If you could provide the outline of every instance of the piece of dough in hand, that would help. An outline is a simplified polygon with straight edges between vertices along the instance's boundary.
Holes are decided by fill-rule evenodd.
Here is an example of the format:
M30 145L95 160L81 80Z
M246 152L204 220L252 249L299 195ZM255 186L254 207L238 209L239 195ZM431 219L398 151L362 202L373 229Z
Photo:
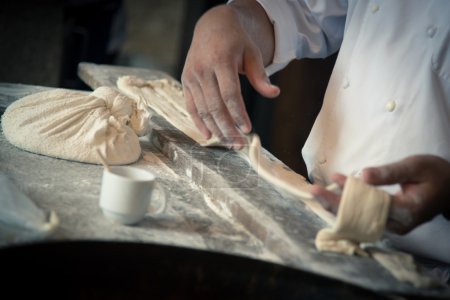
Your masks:
M325 228L318 232L315 242L316 248L320 251L330 251L344 253L350 255L354 254L367 255L359 246L361 242L374 242L380 239L384 231L387 220L391 199L389 194L365 183L360 179L349 176L346 180L339 207L335 226L332 228Z
M92 93L62 89L56 89L33 94L20 99L9 106L2 117L2 125L4 134L8 141L18 147L31 152L58 158L83 162L100 164L101 162L96 152L98 148L109 164L126 164L134 162L140 157L141 151L138 135L143 135L147 133L149 128L148 118L149 114L145 106L109 87L100 87Z
M315 239L316 247L319 251L329 251L352 255L370 256L376 260L394 276L397 280L410 283L417 287L423 288L434 287L438 285L436 280L422 274L415 264L413 256L397 251L384 251L375 247L370 248L366 251L360 247L360 243L365 242L377 242L381 237L385 228L391 203L391 198L389 194L373 186L366 184L360 179L353 177L348 177L345 184L338 212L336 224L333 228L326 228L319 231Z

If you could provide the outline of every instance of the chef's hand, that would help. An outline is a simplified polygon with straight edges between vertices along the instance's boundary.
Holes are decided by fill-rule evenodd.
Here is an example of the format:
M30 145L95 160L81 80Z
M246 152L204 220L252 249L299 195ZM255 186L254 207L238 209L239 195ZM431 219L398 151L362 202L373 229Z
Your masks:
M374 167L363 169L362 178L366 183L378 186L382 185L399 184L401 189L394 195L392 195L392 202L389 214L387 225L388 230L401 234L405 234L417 226L432 219L435 216L441 213L450 212L450 162L443 159L437 156L429 155L418 155L408 157L400 161L390 164L378 167ZM314 185L311 192L317 197L327 202L330 206L331 210L335 210L339 203L340 196L330 192L318 185ZM346 177L341 174L335 174L332 179L336 183L343 187L345 183Z
M197 127L208 140L212 133L237 149L246 142L240 132L247 133L251 132L251 123L242 98L238 73L245 74L254 88L263 96L273 98L279 94L279 88L271 84L263 67L272 60L274 46L273 27L263 9L255 0L243 0L213 8L203 15L197 22L192 42L187 57L181 79L185 96L186 107Z

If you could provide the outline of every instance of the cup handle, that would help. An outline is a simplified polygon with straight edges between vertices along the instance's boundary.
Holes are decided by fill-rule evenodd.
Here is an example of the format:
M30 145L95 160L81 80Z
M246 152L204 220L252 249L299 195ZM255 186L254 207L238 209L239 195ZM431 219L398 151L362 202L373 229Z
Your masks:
M149 205L147 213L151 215L156 215L161 213L165 211L167 202L166 192L165 191L159 183L154 183L154 189L151 194L150 197ZM160 203L160 205L158 208L154 209L151 204L156 196L154 195L158 195Z

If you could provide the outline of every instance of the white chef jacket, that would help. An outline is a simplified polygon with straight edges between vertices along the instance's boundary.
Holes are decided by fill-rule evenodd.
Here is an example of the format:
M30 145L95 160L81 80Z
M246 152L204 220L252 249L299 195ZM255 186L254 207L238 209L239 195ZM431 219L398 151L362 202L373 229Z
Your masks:
M362 168L394 162L415 154L433 154L450 160L450 0L399 0L393 1L371 0L258 0L273 23L275 35L275 51L273 61L265 70L270 74L279 70L296 58L322 58L340 50L325 96L323 105L302 152L308 171L310 179L319 184L330 184L330 174L337 172L350 175L359 175ZM391 235L392 243L402 249L424 256L450 263L450 222L438 215L434 220L418 227L405 236ZM395 186L387 189L392 192L399 187Z

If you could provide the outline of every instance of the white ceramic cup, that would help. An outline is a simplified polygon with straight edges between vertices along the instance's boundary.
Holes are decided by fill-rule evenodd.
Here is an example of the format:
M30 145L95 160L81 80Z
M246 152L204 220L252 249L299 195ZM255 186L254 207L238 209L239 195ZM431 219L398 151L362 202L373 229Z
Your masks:
M100 207L107 218L125 225L132 225L137 223L143 219L146 215L155 215L164 211L166 206L166 195L163 189L155 181L155 176L151 172L134 167L126 166L112 166L109 171L105 169L103 174L100 198ZM157 199L160 207L154 208L151 205Z

